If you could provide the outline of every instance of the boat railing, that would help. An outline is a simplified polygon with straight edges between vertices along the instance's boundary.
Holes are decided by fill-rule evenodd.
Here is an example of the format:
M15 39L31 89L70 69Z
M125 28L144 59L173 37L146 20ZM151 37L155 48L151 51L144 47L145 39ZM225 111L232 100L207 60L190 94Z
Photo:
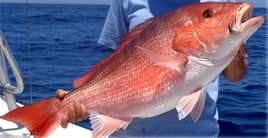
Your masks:
M18 66L5 38L1 31L0 32L0 88L2 88L2 92L5 98L9 110L13 110L13 109L17 108L16 101L14 94L18 94L22 92L24 88L24 85L21 72L19 67ZM16 82L16 86L12 85L10 80L10 76L8 72L9 70L8 66L11 70L13 72Z

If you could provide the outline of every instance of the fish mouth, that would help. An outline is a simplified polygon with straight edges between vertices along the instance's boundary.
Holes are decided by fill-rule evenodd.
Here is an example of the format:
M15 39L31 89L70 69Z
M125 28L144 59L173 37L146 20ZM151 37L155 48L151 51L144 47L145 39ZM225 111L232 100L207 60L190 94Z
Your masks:
M234 34L235 33L240 33L251 27L255 26L257 26L253 28L259 28L259 27L264 21L264 20L263 16L252 17L253 9L253 5L250 3L243 3L238 9L237 14L235 20L235 24L229 23L228 28L230 33Z
M236 20L241 23L244 23L252 17L253 9L253 8L252 4L246 4L241 6L240 5L239 11L237 15Z

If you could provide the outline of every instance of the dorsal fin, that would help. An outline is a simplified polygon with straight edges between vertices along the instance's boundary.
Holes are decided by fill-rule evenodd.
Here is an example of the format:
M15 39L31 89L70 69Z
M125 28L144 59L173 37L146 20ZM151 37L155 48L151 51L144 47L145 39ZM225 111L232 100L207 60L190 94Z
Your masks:
M135 38L148 26L155 20L159 17L154 17L146 21L145 22L138 25L130 32L125 36L123 40L115 51L109 56L105 59L100 62L88 72L80 78L74 81L73 84L74 87L77 88L83 85L88 82L88 81L92 79L92 78L103 66L104 65L116 55L125 47Z

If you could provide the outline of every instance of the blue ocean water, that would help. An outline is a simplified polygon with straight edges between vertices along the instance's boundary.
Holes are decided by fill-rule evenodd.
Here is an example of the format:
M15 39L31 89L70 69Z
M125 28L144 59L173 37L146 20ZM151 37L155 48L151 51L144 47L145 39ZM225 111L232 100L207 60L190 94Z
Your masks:
M32 102L30 96L34 102L48 97L55 96L55 91L60 88L67 90L72 90L72 81L81 76L96 64L112 52L109 48L98 45L97 41L103 25L109 7L106 5L78 5L34 4L12 4L0 3L0 21L1 29L5 36L22 71L25 83L25 91L15 97L20 101L27 104ZM220 91L218 105L220 120L220 136L260 136L265 137L267 134L267 47L267 20L264 24L247 42L248 52L249 69L244 79L237 83L227 82L221 74L220 78ZM263 15L267 17L267 8L256 8L253 15ZM90 129L89 121L84 121L77 124Z

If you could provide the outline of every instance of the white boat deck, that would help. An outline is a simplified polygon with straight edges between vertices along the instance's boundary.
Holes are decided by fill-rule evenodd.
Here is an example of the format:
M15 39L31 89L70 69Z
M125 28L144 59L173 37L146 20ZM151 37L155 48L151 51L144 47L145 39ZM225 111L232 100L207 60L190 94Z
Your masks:
M21 125L11 122L7 121L3 119L2 118L3 115L8 112L8 108L3 96L0 95L0 138L27 138L32 137L27 129ZM92 131L70 123L66 129L61 128L63 127L59 127L47 138L54 138L69 137L76 138L74 137L85 138L90 138L92 134Z

